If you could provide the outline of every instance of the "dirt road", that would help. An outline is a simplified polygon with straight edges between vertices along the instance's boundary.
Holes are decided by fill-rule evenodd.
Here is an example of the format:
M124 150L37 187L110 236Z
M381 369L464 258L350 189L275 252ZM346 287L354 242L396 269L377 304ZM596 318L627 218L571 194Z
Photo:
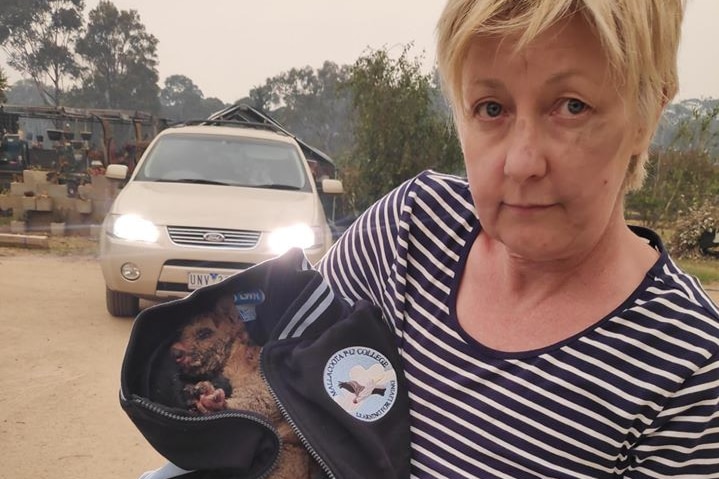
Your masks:
M106 311L104 301L104 284L98 264L92 257L57 257L46 253L0 247L0 420L0 479L109 478L137 478L143 471L161 466L165 461L146 442L119 406L118 396L120 367L132 321L112 318Z

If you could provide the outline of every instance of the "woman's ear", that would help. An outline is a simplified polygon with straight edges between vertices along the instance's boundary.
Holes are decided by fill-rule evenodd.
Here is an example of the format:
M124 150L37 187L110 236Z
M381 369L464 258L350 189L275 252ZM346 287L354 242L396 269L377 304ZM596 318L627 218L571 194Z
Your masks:
M652 125L645 123L638 127L636 131L636 135L635 146L632 151L632 157L638 157L644 154L648 151L651 141L654 132L656 128L656 122L653 122Z
M637 118L638 128L636 132L636 141L634 150L632 151L633 155L641 155L647 152L651 143L651 141L657 129L658 125L668 101L666 94L663 91L659 107L653 114L649 114L647 118Z

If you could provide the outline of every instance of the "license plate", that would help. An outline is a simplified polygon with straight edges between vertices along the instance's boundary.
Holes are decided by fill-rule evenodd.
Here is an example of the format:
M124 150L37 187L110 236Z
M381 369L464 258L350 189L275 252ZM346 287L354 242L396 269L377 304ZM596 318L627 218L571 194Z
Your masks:
M231 273L204 273L188 272L188 289L193 290L197 289L201 287L213 284L220 282L231 275Z

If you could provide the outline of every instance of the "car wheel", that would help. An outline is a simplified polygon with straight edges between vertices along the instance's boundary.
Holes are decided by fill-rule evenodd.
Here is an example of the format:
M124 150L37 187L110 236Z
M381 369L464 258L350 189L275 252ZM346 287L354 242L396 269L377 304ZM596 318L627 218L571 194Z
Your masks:
M126 293L116 292L106 287L106 306L108 311L112 316L119 317L129 317L137 315L139 311L139 298Z

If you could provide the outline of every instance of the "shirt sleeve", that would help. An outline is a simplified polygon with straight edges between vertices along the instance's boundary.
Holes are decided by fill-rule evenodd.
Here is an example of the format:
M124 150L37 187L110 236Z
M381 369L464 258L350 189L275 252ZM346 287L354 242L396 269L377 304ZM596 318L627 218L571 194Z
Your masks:
M706 364L695 372L670 399L655 420L651 428L646 430L642 440L632 450L633 459L624 477L628 479L642 479L672 477L697 478L719 478L719 354L715 353Z
M398 245L403 239L407 227L403 215L415 179L411 179L400 185L375 203L358 217L317 265L317 269L321 272L336 293L353 302L361 299L368 300L382 309L387 320L394 317L393 297L399 296L392 293L398 286L395 281L393 271L397 266L397 257Z

